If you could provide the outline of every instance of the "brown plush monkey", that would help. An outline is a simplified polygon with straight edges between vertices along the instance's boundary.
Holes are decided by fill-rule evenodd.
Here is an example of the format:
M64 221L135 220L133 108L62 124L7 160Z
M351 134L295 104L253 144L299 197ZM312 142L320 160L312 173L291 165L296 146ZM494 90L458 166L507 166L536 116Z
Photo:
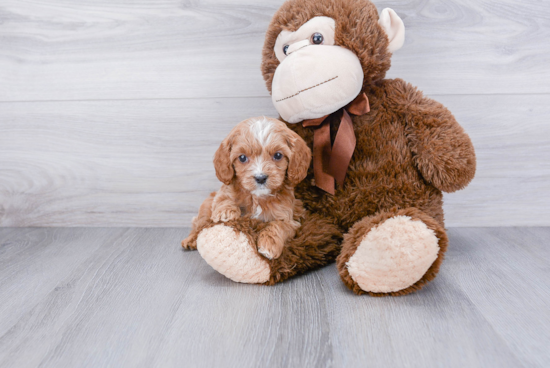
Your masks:
M445 107L430 99L405 81L384 79L393 53L404 43L404 24L392 9L384 9L380 14L369 0L289 0L277 11L268 27L263 52L262 71L275 105L283 120L308 143L315 156L307 177L296 189L296 197L303 201L307 215L296 235L286 246L279 258L270 261L257 253L255 241L262 223L246 218L219 224L210 223L198 234L197 245L202 257L219 272L238 282L274 284L297 274L326 265L337 259L337 266L343 282L357 294L386 295L403 295L419 289L436 276L448 245L442 207L442 191L451 192L464 188L474 177L476 164L473 146L468 136Z

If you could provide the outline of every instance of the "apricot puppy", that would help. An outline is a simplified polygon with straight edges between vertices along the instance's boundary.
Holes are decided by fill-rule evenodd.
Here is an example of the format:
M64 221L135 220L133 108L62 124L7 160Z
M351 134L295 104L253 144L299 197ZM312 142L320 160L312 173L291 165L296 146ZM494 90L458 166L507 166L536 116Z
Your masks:
M191 235L182 242L182 246L187 249L196 249L197 230L210 221L225 222L248 216L269 223L259 234L257 244L259 252L268 259L278 258L281 254L286 240L293 237L300 224L296 219L301 218L303 210L301 202L294 197L294 187L306 177L311 159L311 152L301 137L292 131L282 122L272 118L261 117L248 119L238 124L223 141L215 154L214 163L217 177L223 184L220 190L211 194L201 205L198 216L193 219Z

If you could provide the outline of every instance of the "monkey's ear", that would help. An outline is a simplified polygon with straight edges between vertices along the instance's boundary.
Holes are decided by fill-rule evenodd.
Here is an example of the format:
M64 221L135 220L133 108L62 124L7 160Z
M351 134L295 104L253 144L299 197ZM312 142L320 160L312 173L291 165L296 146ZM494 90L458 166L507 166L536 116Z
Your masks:
M388 50L392 53L402 47L404 43L405 37L405 29L404 24L402 20L395 11L390 8L384 8L380 14L379 20L378 22L388 36L389 42Z
M230 184L232 180L234 175L234 171L232 163L230 156L231 146L230 137L226 137L222 142L220 146L217 150L214 157L214 164L217 178L226 185Z

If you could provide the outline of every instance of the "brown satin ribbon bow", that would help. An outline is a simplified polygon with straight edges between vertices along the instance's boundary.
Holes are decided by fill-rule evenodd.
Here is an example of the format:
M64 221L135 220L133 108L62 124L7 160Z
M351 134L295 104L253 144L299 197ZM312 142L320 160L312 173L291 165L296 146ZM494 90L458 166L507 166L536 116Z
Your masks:
M358 115L364 115L370 111L369 101L365 93L362 93L352 102L342 109L343 111L340 125L337 132L334 143L331 148L330 124L325 121L328 115L315 119L304 120L301 124L305 127L314 127L313 157L315 185L325 191L333 195L335 192L335 179L341 187L345 178L348 167L356 145L356 139L351 118L349 114Z

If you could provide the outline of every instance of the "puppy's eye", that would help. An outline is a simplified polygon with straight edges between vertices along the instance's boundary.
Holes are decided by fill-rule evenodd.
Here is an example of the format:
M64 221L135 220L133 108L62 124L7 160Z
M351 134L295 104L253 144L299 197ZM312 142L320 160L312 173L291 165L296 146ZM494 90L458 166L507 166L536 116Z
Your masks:
M244 155L240 155L239 157L239 161L242 163L246 163L248 160L247 156Z
M311 42L318 45L322 43L324 39L323 35L320 33L314 33L311 37Z
M285 45L283 48L283 51L286 56L287 54L287 50L288 52L289 45Z
M282 159L283 158L283 154L279 152L278 152L274 154L273 159L276 161L278 161Z

